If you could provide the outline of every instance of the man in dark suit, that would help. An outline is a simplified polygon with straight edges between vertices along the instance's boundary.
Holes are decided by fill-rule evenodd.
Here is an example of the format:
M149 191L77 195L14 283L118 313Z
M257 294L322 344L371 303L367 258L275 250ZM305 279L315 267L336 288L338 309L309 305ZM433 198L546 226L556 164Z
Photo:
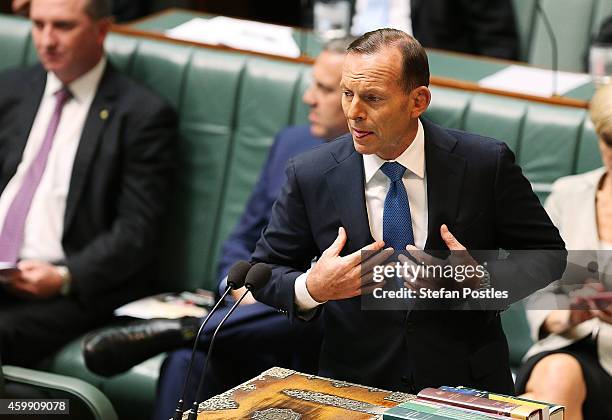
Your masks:
M161 218L165 210L173 164L173 141L176 134L176 117L174 111L155 95L121 75L104 57L103 43L110 26L110 3L106 0L34 0L31 6L32 36L42 64L23 70L8 71L0 76L0 262L17 265L18 272L4 277L0 295L0 348L3 363L28 365L38 361L78 335L110 318L115 307L147 293L147 285Z
M441 127L420 118L430 103L428 59L420 43L401 31L386 28L365 34L350 46L344 63L342 81L343 107L351 134L293 159L286 168L287 180L272 211L270 221L253 253L253 261L272 265L272 277L268 285L255 294L257 299L286 313L292 323L322 318L324 334L319 361L320 375L387 389L416 392L427 386L462 385L510 394L514 392L508 362L508 350L498 314L490 311L399 310L363 310L360 296L373 288L368 279L375 262L384 261L390 251L407 251L418 261L427 259L419 250L462 252L462 266L476 266L476 262L464 249L489 250L558 250L558 255L533 251L532 259L520 266L512 251L506 260L490 262L486 271L461 284L468 290L511 289L513 298L558 278L565 267L564 245L506 145L499 141ZM361 251L380 252L377 256L367 259ZM452 277L447 287L456 286Z

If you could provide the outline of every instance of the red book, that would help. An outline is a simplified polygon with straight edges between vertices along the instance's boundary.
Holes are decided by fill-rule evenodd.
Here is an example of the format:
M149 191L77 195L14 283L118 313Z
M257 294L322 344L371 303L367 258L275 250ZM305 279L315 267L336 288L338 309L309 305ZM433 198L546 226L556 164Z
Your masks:
M498 414L514 418L525 420L542 420L542 413L541 409L508 402L490 400L486 398L465 394L450 392L433 388L426 388L417 394L420 399L439 402L449 405L480 411L486 413Z

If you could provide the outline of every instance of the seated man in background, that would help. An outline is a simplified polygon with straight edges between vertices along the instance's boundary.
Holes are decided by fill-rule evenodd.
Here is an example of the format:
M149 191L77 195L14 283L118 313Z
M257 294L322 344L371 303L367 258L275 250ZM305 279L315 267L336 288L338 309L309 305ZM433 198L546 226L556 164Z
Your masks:
M517 377L517 392L522 393L528 398L552 402L566 406L566 418L573 420L592 420L612 418L612 304L603 305L586 309L571 305L568 309L553 309L537 302L544 302L551 297L562 299L562 295L551 291L531 300L530 306L538 310L527 311L533 339L537 342L526 355L527 360ZM599 138L599 145L604 167L582 174L561 178L554 185L545 207L569 248L583 253L592 250L598 250L598 264L601 277L592 279L598 283L583 285L594 292L612 288L609 275L612 265L612 131L612 86L608 85L598 90L590 104L590 115Z
M239 260L248 260L263 229L267 224L273 203L286 179L284 172L285 164L290 158L347 132L346 121L342 112L339 87L342 64L349 40L337 40L329 42L316 60L312 70L313 82L302 98L310 108L309 125L290 127L283 130L277 135L261 174L240 220L223 246L219 266L220 290L225 290L225 279L232 264ZM267 368L278 365L308 372L316 372L320 339L319 325L292 328L286 318L275 309L251 299L245 300L220 331L213 363L209 363L203 398L220 393L260 373ZM117 374L158 353L185 347L170 354L162 366L155 418L166 419L172 414L181 391L191 353L191 347L200 319L186 318L179 321L167 320L137 321L125 327L112 328L93 335L86 340L84 353L86 363L91 370L102 375ZM217 312L205 328L200 345L204 351L208 348L212 333L235 299L242 295L243 290L232 291L232 299L228 299L227 306ZM200 353L193 372L195 378L199 378L206 351ZM191 403L198 379L191 382L187 402Z
M32 35L41 63L27 69L10 70L0 75L0 264L14 269L0 278L0 353L4 364L33 365L72 339L111 318L113 309L148 292L147 284L161 220L166 207L174 161L173 141L176 135L176 114L160 98L122 75L105 58L103 45L110 26L110 2L106 0L33 0L31 5Z

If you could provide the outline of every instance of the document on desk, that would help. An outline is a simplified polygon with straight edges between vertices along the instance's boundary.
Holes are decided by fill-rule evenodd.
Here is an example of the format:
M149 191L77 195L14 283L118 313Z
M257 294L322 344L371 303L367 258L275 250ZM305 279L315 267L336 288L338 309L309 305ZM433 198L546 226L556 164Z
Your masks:
M223 45L233 48L276 55L296 58L300 56L300 50L292 35L293 29L288 27L219 16L209 19L195 18L180 25L166 31L166 35L173 38L216 45Z
M562 95L578 87L590 82L591 78L589 74L583 74L558 71L555 76L555 72L549 70L517 65L512 65L504 69L482 79L478 82L479 86L488 88L544 97L551 97L555 93L558 95ZM556 92L553 92L554 78L556 76Z

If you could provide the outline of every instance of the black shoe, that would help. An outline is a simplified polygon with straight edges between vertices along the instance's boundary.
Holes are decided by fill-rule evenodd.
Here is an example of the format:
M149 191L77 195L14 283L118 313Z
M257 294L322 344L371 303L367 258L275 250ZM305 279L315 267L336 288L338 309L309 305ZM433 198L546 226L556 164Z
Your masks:
M104 376L110 376L125 372L134 366L158 354L191 344L199 326L199 318L185 317L180 319L156 319L135 321L123 326L105 328L90 334L83 340L83 354L86 366L94 373Z

